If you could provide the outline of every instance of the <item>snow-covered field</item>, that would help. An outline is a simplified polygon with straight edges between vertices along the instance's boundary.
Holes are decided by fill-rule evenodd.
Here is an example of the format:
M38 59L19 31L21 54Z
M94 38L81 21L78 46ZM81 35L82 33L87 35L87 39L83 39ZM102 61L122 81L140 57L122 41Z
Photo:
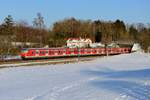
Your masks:
M104 57L93 60L95 61L86 62L82 62L69 64L47 65L32 66L0 69L0 100L150 100L150 55L142 53L134 53L130 54L126 54L108 57Z

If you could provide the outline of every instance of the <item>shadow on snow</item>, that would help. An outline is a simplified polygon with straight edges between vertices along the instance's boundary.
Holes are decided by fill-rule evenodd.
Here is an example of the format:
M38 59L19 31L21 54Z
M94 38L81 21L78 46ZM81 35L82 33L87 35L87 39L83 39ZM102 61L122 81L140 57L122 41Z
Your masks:
M141 85L133 82L124 81L116 80L107 80L105 81L97 81L91 82L91 84L98 88L106 89L111 91L127 95L128 96L132 97L137 100L150 100L150 86Z
M150 79L150 69L141 69L143 70L139 70L125 71L116 71L110 70L106 71L108 70L103 71L95 70L85 70L80 73L82 73L90 75L94 75L108 78L134 78L141 79L139 78L146 79Z
M109 90L113 92L124 94L138 100L150 100L150 85L145 85L141 83L142 84L135 82L134 83L134 79L138 80L150 80L150 69L146 69L125 71L118 71L102 69L103 70L87 70L81 71L81 73L94 76L103 77L102 79L98 80L94 80L90 81L90 84L97 88ZM133 79L132 81L126 79ZM122 80L119 80L120 79Z

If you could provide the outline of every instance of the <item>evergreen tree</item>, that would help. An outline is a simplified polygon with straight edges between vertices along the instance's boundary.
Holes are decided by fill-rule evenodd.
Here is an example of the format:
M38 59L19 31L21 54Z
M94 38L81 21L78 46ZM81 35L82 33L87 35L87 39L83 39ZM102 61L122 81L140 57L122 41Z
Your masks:
M114 23L114 31L115 29L114 38L115 40L114 41L120 40L124 38L126 34L125 35L126 31L126 27L123 21L121 21L117 19Z
M138 38L138 32L136 28L134 28L133 24L129 29L129 33L131 37L132 40L136 42L137 42Z
M13 19L11 15L8 15L4 20L4 22L1 26L1 35L13 35L14 34L14 30L13 26L14 24Z
M102 38L102 33L101 32L97 32L95 36L95 42L101 42Z

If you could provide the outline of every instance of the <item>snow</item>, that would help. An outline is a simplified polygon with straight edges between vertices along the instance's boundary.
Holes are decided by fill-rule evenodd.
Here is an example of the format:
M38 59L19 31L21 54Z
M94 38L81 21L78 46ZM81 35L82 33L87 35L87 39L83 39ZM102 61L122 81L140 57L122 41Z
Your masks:
M135 51L142 51L141 47L139 43L135 43L132 48L133 53Z
M68 64L46 65L26 66L7 68L0 69L0 99L3 100L150 100L150 54L147 54L139 52L134 52L136 53L117 55L118 56L104 57L97 58L93 61L85 62L81 62Z

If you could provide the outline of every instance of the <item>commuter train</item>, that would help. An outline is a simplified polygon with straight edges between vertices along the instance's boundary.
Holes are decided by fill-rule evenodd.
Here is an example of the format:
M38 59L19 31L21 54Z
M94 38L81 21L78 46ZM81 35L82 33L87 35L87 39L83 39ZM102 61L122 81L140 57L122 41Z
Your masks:
M49 58L64 57L68 57L83 56L102 55L113 55L120 54L129 53L131 52L131 48L25 48L21 50L21 54L20 55L22 59L33 59L42 58L40 59L45 58Z

